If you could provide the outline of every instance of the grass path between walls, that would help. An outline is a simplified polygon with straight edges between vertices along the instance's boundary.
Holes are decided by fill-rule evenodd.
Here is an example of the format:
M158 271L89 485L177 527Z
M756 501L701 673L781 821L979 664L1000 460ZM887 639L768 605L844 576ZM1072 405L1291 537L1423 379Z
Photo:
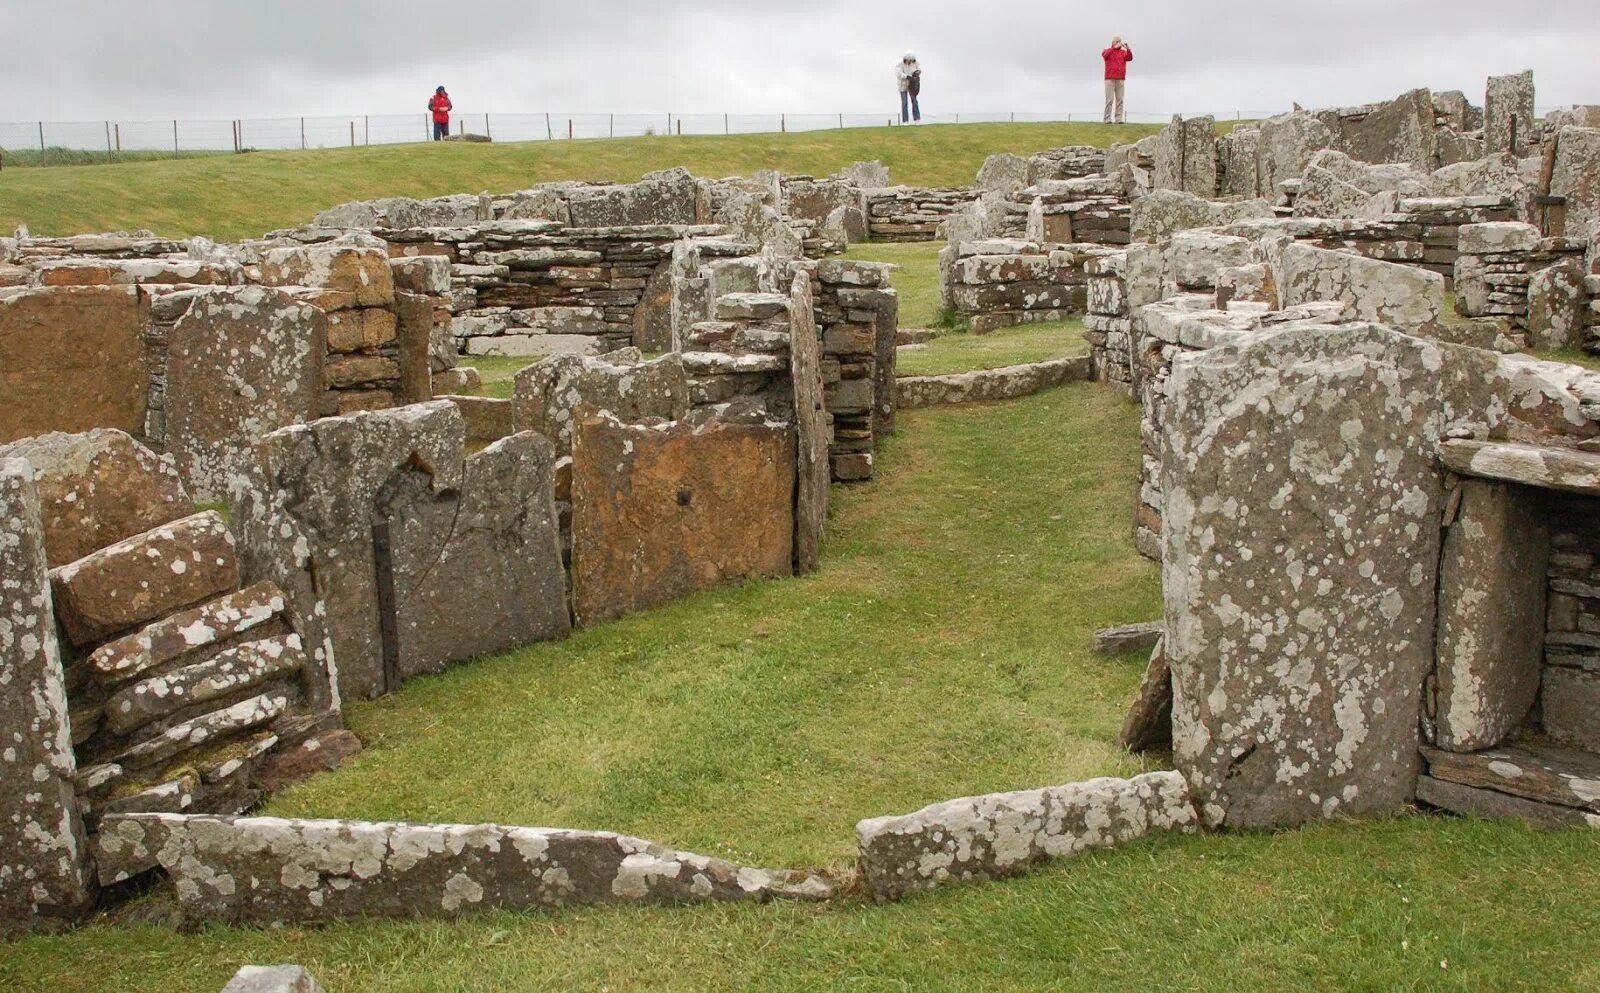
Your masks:
M1126 532L1138 450L1135 408L1101 388L1083 383L1011 403L904 413L872 484L838 489L821 574L718 591L551 644L531 647L410 683L395 697L351 707L350 722L371 744L349 767L277 798L270 813L503 822L617 829L713 854L775 864L849 868L854 820L964 794L1135 772L1143 766L1111 743L1143 663L1089 653L1093 628L1156 616L1160 604L1155 567L1135 557ZM651 993L955 990L1011 991L1592 990L1600 980L1600 832L1539 833L1515 826L1418 815L1273 834L1156 839L1073 860L1012 882L954 887L890 907L863 903L587 910L551 915L488 914L451 921L346 923L328 927L178 932L161 923L102 921L73 934L0 943L0 990L44 993L217 991L241 963L304 963L331 993L445 993L492 990Z

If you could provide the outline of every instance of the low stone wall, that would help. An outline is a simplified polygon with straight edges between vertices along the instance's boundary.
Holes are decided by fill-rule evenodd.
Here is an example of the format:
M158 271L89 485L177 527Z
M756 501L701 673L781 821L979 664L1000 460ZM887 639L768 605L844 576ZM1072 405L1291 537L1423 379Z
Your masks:
M978 197L979 191L965 188L921 188L893 187L870 191L868 195L869 233L871 240L890 242L915 242L940 240L942 225L951 214Z
M157 814L108 817L95 848L98 873L104 884L130 879L158 866L168 875L187 925L317 923L356 919L439 917L494 910L546 911L587 905L649 905L787 899L818 900L832 896L835 884L821 875L750 868L612 833L517 827L194 817Z
M956 404L1005 400L1028 396L1046 389L1090 379L1091 360L1087 356L1058 359L1037 363L939 376L902 377L896 381L897 406L901 409L913 409Z
M1063 320L1086 313L1088 303L1086 267L1091 261L1115 251L1095 244L1056 244L997 238L959 242L948 247L941 259L942 289L952 310L980 333L1025 323Z
M1194 831L1200 822L1182 774L1160 771L1129 780L1097 779L1065 786L960 799L936 804L913 814L864 820L857 825L860 871L875 900L890 901L952 882L1017 875L1045 861L1072 856L1084 850L1109 847L1153 833Z

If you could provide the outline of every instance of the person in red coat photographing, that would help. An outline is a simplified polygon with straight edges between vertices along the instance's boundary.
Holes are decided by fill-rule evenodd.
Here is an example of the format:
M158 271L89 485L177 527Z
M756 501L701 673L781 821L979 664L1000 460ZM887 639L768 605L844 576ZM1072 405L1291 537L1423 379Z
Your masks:
M1133 60L1133 53L1120 37L1113 37L1111 45L1102 52L1105 68L1105 90L1104 123L1125 123L1124 94L1128 63Z
M450 115L453 105L445 87L441 85L437 87L435 92L428 102L427 108L432 114L434 140L439 141L449 136L450 130Z

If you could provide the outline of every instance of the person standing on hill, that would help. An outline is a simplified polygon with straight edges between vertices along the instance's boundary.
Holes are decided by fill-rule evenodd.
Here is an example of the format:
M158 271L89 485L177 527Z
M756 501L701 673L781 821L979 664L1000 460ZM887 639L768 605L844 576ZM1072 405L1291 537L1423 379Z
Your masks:
M1125 123L1125 110L1124 101L1127 64L1133 60L1133 53L1120 37L1114 37L1110 46L1102 52L1105 69L1105 90L1104 123Z
M450 115L453 105L445 87L441 85L437 87L435 92L428 102L427 109L432 113L434 141L439 141L449 136L450 130Z
M921 82L921 68L914 53L906 52L896 71L896 75L900 97L902 125L912 121L921 122L919 101Z

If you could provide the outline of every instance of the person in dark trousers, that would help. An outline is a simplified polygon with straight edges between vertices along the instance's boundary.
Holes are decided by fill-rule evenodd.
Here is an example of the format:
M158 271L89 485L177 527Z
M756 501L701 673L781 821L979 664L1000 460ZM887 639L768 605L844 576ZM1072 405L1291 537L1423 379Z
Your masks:
M1133 53L1120 37L1113 37L1111 46L1102 52L1105 69L1105 90L1104 123L1125 123L1125 112L1124 101L1127 64L1133 60Z
M453 105L445 87L440 85L428 102L428 110L432 113L434 141L439 141L449 136L450 132L450 115Z
M901 120L903 124L913 121L921 122L919 101L921 82L921 68L914 53L908 51L904 56L896 71L901 107Z

